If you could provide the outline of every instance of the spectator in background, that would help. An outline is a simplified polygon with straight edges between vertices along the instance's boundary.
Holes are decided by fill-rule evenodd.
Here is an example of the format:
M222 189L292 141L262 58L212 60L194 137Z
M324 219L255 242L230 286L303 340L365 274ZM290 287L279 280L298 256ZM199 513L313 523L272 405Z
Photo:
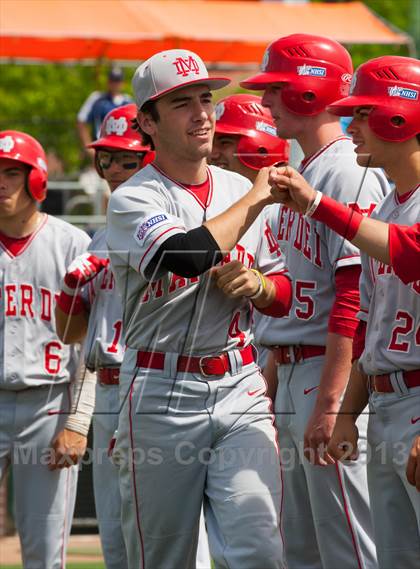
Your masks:
M106 211L106 204L109 192L106 182L99 177L94 167L94 161L95 153L94 149L86 147L99 138L100 128L105 116L112 110L116 108L132 102L131 96L122 92L124 81L124 77L122 69L118 67L112 67L108 73L108 86L106 92L95 91L90 94L80 109L77 118L77 124L79 135L83 150L83 153L91 159L89 167L84 170L79 177L79 181L84 191L91 198L94 213L100 215Z
M95 154L93 149L86 149L86 146L98 138L101 125L107 113L117 107L128 104L132 101L131 96L122 92L124 81L124 77L122 68L114 67L109 70L108 77L108 87L106 92L95 91L90 94L80 109L77 118L77 126L79 135L84 152L93 160Z

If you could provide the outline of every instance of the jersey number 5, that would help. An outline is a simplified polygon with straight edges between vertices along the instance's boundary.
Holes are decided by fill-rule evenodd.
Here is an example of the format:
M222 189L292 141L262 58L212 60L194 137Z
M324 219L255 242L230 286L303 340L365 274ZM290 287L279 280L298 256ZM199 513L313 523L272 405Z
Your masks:
M315 305L314 300L309 293L316 290L316 282L312 281L303 281L297 280L295 284L295 297L297 301L301 306L295 308L295 314L298 319L308 320L312 318L315 312Z

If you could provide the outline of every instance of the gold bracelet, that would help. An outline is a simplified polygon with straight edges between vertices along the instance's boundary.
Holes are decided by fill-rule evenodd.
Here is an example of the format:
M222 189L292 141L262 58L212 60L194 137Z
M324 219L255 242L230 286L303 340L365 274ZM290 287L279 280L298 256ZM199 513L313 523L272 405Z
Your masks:
M266 281L262 273L255 269L250 269L256 276L259 282L259 285L257 290L253 295L245 297L251 300L256 300L263 293L266 288Z

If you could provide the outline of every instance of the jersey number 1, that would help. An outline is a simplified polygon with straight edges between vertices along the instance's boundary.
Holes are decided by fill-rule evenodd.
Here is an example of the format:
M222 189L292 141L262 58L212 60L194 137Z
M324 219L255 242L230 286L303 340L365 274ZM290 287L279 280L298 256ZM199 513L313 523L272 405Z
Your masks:
M113 327L115 331L113 340L111 345L107 348L107 352L110 353L118 353L120 337L121 337L122 324L122 320L119 320L114 323Z

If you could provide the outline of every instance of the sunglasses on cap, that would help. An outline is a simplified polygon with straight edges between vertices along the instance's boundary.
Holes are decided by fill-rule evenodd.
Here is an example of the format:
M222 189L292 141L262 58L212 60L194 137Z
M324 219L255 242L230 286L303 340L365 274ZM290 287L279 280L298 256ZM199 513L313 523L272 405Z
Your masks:
M97 160L100 167L104 170L109 169L113 161L114 162L126 170L131 170L135 169L139 167L146 153L138 153L123 151L118 151L114 152L103 150L98 150L97 153Z

